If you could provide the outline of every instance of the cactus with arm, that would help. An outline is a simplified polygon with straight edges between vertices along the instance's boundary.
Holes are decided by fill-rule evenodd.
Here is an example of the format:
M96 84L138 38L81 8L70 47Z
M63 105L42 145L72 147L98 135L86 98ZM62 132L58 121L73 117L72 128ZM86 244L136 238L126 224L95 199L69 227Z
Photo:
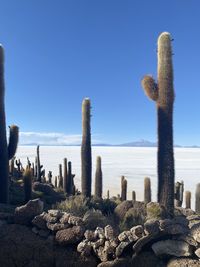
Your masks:
M174 210L174 164L173 141L173 107L174 99L173 76L172 56L171 41L171 37L169 33L163 32L158 39L158 82L156 83L152 76L145 76L142 81L142 85L144 89L147 96L151 99L155 101L157 106L158 120L158 202L166 208L169 213L173 216Z

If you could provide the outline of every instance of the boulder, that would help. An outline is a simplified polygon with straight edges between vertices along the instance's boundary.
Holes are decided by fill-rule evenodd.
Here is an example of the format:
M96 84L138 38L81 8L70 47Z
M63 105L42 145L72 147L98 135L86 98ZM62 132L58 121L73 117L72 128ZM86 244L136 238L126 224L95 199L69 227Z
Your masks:
M42 213L43 211L43 202L39 199L36 199L28 201L28 203L22 206L16 208L15 210L14 219L15 223L19 224L26 225L30 224L34 217Z
M190 230L190 234L194 239L195 240L199 243L200 243L200 223L196 223L198 224L194 224L191 228Z
M192 247L187 243L183 241L171 240L164 240L156 242L152 245L152 249L156 255L156 256L167 255L172 255L178 257L187 257L192 255Z
M187 258L182 258L176 259L178 258L174 258L170 260L169 261L166 266L169 267L200 267L200 261L198 260Z
M158 203L154 202L151 202L147 204L146 209L147 213L147 217L148 221L150 219L154 219L158 220L167 218L168 217L169 217L167 213L165 208Z
M105 226L104 230L105 234L105 238L109 240L114 238L114 231L112 227L113 226L108 225L106 226Z
M45 218L44 217L46 214L46 212L43 212L43 213L36 216L34 218L32 221L32 224L37 227L41 229L45 229L43 230L47 229L46 222Z
M75 244L79 242L80 242L83 237L84 233L84 229L80 226L72 226L74 227L58 231L55 238L56 242L60 245L64 245Z
M160 231L159 226L159 221L155 219L150 219L146 221L144 225L144 228L145 234L150 235L157 235L159 232Z
M124 201L118 205L115 209L114 211L118 218L121 220L123 219L127 211L132 207L133 207L133 202L131 201Z
M119 258L121 259L116 259L112 261L109 261L103 262L97 265L99 266L96 267L128 267L132 266L130 262L131 262L131 260L127 258Z

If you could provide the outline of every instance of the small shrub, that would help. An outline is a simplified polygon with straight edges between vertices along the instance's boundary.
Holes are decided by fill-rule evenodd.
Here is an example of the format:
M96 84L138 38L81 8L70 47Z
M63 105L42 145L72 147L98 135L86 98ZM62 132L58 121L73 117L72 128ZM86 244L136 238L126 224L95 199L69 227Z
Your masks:
M104 227L108 224L108 220L107 219L102 213L100 210L94 210L90 209L92 210L88 210L85 214L83 218L83 220L85 224L87 229L91 229L92 230L96 229L96 227Z
M77 195L79 196L72 196L66 199L66 200L56 204L54 207L57 209L68 212L76 216L80 216L80 217L84 216L84 215L89 209L88 205L89 199L81 195Z

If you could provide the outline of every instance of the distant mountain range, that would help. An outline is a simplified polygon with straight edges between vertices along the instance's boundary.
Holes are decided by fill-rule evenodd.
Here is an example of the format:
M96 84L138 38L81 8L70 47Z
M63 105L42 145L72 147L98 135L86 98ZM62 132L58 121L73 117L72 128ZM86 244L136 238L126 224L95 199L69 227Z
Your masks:
M113 147L157 147L157 143L146 140L141 139L141 140L136 141L127 143L119 144L108 144L102 143L96 144L92 144L92 146L96 146ZM200 148L200 146L195 145L191 146L186 146L176 145L175 143L174 147L191 148ZM27 143L22 145L33 146L37 146L38 144L36 143ZM76 146L80 146L80 144L74 144L68 145L64 144L60 144L60 146ZM59 146L58 144L50 144L52 145L44 144L40 144L42 146Z

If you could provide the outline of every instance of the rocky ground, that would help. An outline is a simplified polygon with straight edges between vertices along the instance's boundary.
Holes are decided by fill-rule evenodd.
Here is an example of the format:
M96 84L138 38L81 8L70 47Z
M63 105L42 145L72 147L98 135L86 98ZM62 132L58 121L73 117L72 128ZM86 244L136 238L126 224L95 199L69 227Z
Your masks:
M18 207L13 211L12 207L0 207L0 267L59 267L84 266L91 267L96 266L100 267L123 266L149 267L164 266L172 267L185 266L200 266L200 216L196 214L191 210L186 210L181 208L177 209L175 218L171 219L164 219L166 215L161 207L156 203L150 202L146 207L146 220L144 224L136 225L127 230L118 234L110 224L103 227L96 226L95 229L89 228L85 217L78 217L63 211L52 209L45 212L43 209L44 204L39 198L28 202L26 205ZM123 216L123 212L133 208L129 201L125 201L118 205L115 212L118 216Z

